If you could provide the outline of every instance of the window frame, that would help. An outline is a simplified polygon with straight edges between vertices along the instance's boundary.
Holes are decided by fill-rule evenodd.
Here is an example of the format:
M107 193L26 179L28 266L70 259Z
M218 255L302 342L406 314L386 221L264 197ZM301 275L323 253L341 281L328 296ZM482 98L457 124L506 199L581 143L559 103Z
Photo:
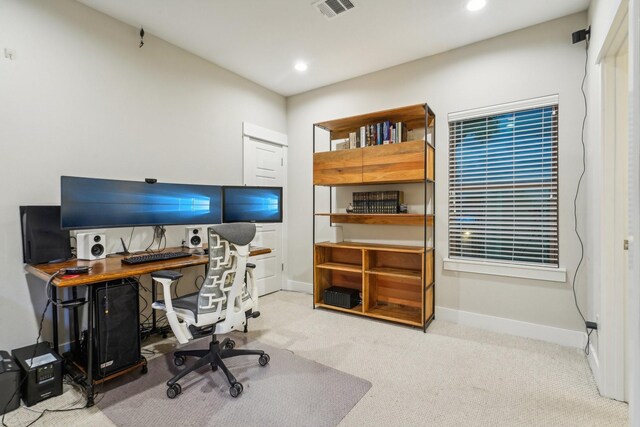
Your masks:
M559 189L559 171L556 180L556 230L556 236L558 244L557 266L541 265L534 263L523 263L516 261L502 260L490 258L480 258L457 256L451 257L449 252L451 247L449 218L451 211L448 202L447 207L447 251L448 257L443 260L443 266L444 270L524 278L560 282L566 282L566 269L561 267L561 259L559 251L560 243L559 217L560 199L558 195ZM520 111L559 105L559 96L556 94L547 96L456 112L448 114L449 134L449 140L448 149L450 149L452 125L455 122L512 113ZM558 126L556 138L556 148L559 149L559 117L557 121ZM450 181L447 185L447 197L450 198ZM448 162L448 176L451 171L451 167ZM559 170L559 157L555 162ZM451 153L449 152L449 161L451 161Z

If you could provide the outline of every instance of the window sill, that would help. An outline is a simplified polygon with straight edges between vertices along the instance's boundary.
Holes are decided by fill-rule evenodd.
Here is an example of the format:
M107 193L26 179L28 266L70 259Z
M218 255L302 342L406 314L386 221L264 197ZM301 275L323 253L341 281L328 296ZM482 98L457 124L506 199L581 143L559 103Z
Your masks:
M457 259L445 258L443 264L444 270L462 272L512 277L548 281L566 283L566 268L555 268L505 264Z

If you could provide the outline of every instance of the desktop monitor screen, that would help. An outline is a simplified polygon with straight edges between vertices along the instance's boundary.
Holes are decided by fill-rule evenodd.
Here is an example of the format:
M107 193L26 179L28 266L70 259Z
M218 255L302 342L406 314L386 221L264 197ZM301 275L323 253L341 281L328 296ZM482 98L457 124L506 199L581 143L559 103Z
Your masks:
M282 187L269 187L225 186L223 189L223 222L227 223L232 222L254 222L271 223L282 222L283 217L282 204Z
M61 176L61 229L78 229L162 225L221 224L221 186L156 183L152 184L143 182L99 179Z

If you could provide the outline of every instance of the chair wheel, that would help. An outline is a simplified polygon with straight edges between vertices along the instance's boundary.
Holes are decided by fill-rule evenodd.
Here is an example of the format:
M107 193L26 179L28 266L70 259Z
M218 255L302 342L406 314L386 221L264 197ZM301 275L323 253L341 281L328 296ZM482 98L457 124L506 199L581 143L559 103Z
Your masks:
M242 392L243 390L243 387L241 383L237 382L232 386L230 387L229 392L230 390L230 394L233 398L237 398Z
M177 383L172 386L168 387L167 391L167 395L170 399L174 399L175 398L180 394L181 394L181 386Z
M174 365L176 366L180 366L184 365L186 358L185 356L175 356L174 359Z
M265 353L259 357L259 363L261 366L265 366L269 363L270 359L270 357L269 355Z
M226 349L231 349L235 348L235 341L231 340L227 341L224 347Z
M143 375L148 373L148 368L146 364L142 366L141 374L143 374Z

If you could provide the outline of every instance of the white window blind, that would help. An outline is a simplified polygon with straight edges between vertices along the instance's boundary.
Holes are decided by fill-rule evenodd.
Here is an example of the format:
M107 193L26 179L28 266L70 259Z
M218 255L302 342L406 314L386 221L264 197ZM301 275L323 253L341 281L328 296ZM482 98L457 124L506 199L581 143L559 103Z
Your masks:
M557 103L507 112L497 109L500 113L450 121L449 172L449 257L558 267L558 108Z

